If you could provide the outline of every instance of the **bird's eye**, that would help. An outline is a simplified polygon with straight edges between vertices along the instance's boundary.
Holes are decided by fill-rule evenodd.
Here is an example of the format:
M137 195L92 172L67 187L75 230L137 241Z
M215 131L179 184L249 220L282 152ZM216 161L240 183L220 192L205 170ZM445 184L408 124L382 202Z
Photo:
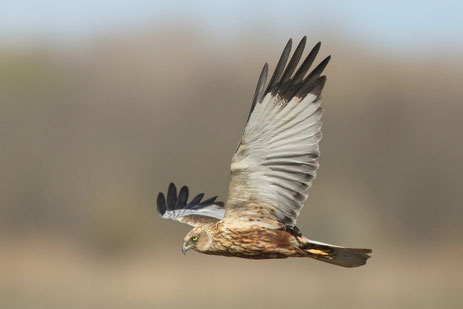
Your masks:
M193 241L197 241L198 240L198 236L193 236L192 239Z

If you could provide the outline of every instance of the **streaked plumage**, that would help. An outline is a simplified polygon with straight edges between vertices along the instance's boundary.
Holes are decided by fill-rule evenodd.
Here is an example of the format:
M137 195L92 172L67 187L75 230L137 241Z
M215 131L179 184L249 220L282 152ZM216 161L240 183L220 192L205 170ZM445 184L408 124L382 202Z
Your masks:
M184 252L190 248L202 253L256 259L299 257L310 257L340 266L353 267L365 264L371 250L340 247L310 240L304 237L296 226L296 219L308 196L308 191L318 169L319 145L321 138L321 93L327 78L321 75L329 61L330 57L325 58L317 67L307 74L320 48L320 43L316 44L302 63L297 69L307 40L304 36L288 63L292 41L288 42L269 82L266 87L268 64L264 65L258 81L254 97L243 135L232 159L229 192L225 208L224 203L215 201L217 196L201 202L204 194L199 194L188 203L188 187L182 187L178 195L175 185L170 184L166 198L162 192L158 196L158 211L163 218L171 218L195 227L186 235L183 248Z

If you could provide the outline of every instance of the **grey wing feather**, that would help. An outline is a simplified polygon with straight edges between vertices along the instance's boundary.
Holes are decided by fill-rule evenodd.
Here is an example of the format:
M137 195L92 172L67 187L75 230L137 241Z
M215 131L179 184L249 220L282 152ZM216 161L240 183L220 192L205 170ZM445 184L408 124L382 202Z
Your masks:
M295 225L297 217L307 198L309 189L318 169L319 145L321 138L321 93L327 77L321 75L329 61L330 57L325 58L313 71L307 74L320 48L320 43L316 44L297 70L296 69L301 57L307 40L304 36L288 63L292 41L290 40L286 46L267 87L265 87L267 64L262 71L243 135L232 160L229 192L224 220L229 224L260 224L276 227L283 225Z

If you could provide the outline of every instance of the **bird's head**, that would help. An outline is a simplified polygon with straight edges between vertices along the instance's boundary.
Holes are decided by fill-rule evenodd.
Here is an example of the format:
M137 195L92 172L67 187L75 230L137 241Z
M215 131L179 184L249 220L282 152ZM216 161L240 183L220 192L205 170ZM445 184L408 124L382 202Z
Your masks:
M185 236L183 244L182 251L184 254L190 249L192 249L199 252L203 252L207 251L210 246L212 242L212 237L210 233L206 227L202 226L200 227L196 227L193 229Z

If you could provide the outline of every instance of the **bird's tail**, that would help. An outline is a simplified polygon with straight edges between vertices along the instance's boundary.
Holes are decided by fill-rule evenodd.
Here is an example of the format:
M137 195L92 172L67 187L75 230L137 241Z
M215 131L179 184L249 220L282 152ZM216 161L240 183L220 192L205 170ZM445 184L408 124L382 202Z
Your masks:
M366 264L366 261L371 257L367 254L373 251L370 249L350 248L346 248L306 239L305 237L306 242L301 244L301 249L308 254L308 256L324 262L340 266L347 267L357 267Z

